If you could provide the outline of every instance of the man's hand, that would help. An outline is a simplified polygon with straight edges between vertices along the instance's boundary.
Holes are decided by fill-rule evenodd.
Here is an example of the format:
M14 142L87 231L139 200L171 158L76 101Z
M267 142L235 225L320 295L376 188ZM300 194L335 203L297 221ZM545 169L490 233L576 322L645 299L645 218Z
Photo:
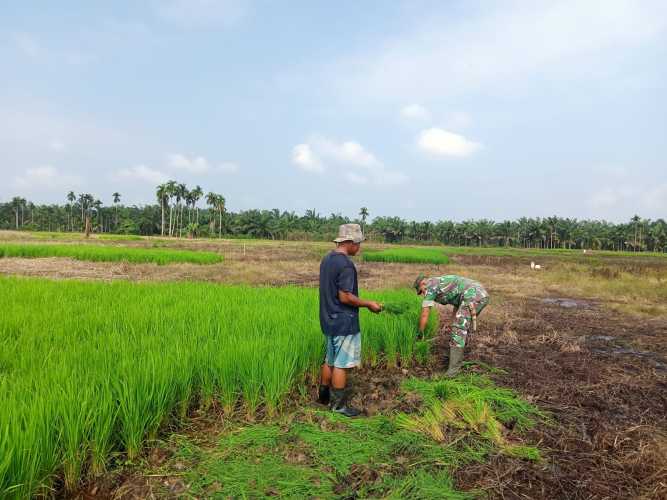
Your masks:
M373 301L368 301L367 307L371 312L376 313L376 314L381 312L382 310L382 306L380 303Z
M379 302L363 300L356 296L350 292L340 290L338 293L338 296L341 303L354 307L360 308L364 307L368 309L374 313L378 313L382 311L382 306Z

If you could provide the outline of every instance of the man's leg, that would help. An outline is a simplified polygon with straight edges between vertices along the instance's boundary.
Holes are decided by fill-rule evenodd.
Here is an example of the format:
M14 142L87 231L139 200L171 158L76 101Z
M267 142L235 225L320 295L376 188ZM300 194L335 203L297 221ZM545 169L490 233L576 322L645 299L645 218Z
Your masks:
M320 371L320 383L318 393L318 402L327 406L330 402L330 390L333 366L335 358L336 350L334 339L330 336L326 336L325 359Z
M334 389L344 389L346 385L347 379L347 369L340 368L334 367L332 371L331 382L330 386Z
M449 377L453 377L459 373L463 360L464 349L466 342L471 321L471 313L469 308L466 304L462 304L458 309L453 323L451 329L450 351L449 364L448 369L445 375Z
M320 380L320 384L326 386L331 386L333 367L326 362L321 365Z
M331 379L331 401L330 406L331 410L349 417L353 417L359 415L360 411L347 405L349 394L346 390L347 380L347 370L360 366L360 357L361 343L360 333L356 333L358 334L335 338L336 352Z

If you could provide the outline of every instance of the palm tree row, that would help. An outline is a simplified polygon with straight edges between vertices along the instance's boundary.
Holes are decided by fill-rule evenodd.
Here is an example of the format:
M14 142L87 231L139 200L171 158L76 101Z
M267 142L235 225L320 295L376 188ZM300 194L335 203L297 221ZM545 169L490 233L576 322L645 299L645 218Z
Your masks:
M431 221L410 221L397 217L376 217L371 220L368 208L361 207L358 218L351 219L340 214L321 215L311 208L302 215L276 209L227 212L225 196L212 192L205 194L199 185L189 190L184 183L170 181L156 187L157 205L125 206L120 203L121 195L117 192L112 195L113 207L106 207L92 194L68 192L65 205L36 205L19 196L6 203L0 203L0 229L83 231L89 219L92 231L179 237L188 236L268 238L272 239L329 240L335 235L338 225L350 222L359 222L370 239L395 243L437 243L460 246L497 246L539 248L586 248L606 250L645 251L667 251L667 224L663 219L651 220L635 216L626 223L553 217L541 218L523 218L498 222L486 219L457 222L449 220ZM198 203L204 198L208 208L200 208Z

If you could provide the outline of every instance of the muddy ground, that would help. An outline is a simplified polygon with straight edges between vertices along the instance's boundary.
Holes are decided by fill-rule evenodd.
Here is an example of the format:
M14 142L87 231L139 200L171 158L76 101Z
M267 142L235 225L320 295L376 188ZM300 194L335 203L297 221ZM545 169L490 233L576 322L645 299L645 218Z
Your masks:
M480 317L479 327L466 356L505 371L491 374L498 384L512 388L550 414L553 422L530 431L529 439L543 449L545 460L535 464L498 455L486 464L465 467L456 472L457 489L484 489L491 498L667 498L667 318L664 314L646 315L622 314L609 308L612 299L574 293L542 278L522 260L506 257L460 256L447 266L420 266L401 264L359 263L360 285L367 289L406 286L419 270L431 274L451 272L472 276L486 284L493 301ZM211 266L179 265L166 266L79 262L68 259L0 259L0 273L60 278L145 281L186 279L261 285L295 284L316 287L319 258L327 245L278 244L245 246L234 242L223 248L225 263ZM395 398L401 379L408 375L428 376L445 368L446 324L440 339L434 343L435 353L431 366L406 370L363 370L356 375L363 397L356 399L371 413L405 410L418 403ZM86 486L81 495L89 497L144 498L159 479L113 473L96 484ZM639 262L624 258L590 271L593 278L612 284L619 272L649 276L664 288L664 278L657 274L667 263L654 261ZM192 432L201 438L216 436L215 417L199 416L203 425L193 424Z

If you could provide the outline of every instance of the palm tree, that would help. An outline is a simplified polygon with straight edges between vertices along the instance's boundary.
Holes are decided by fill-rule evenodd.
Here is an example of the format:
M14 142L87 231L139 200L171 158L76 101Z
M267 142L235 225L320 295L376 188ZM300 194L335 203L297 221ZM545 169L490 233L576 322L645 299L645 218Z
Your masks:
M73 191L69 191L67 195L68 206L69 210L69 219L70 231L74 232L73 231L73 216L72 211L73 205L76 200L76 196L74 192Z
M361 207L359 214L361 218L362 232L364 232L364 228L366 220L369 215L369 212L367 207Z
M114 228L116 229L118 224L118 204L120 201L121 197L120 193L116 192L114 192L112 196L113 197L113 201L115 212Z
M103 233L102 209L102 204L101 200L98 199L93 201L91 205L95 208L95 211L97 220L98 230Z
M633 250L637 252L638 240L638 225L641 220L641 218L637 215L636 215L632 217L631 221L634 225L634 239Z
M225 210L226 201L224 197L225 196L219 195L218 194L216 202L217 201L216 205L218 210L219 216L219 236L221 239L222 235L222 217Z
M190 191L192 202L192 207L195 211L195 222L199 225L199 209L196 205L203 195L203 189L197 184L194 189Z
M174 207L171 202L172 198L175 197L177 184L175 180L169 180L166 185L166 193L168 197L169 201L169 229L168 233L170 237L173 233L173 228L172 224L173 218L173 209Z
M156 197L161 209L161 236L164 236L165 216L165 205L168 201L167 187L166 184L159 184L156 189Z
M22 210L23 205L25 204L25 200L23 198L19 197L14 197L11 201L13 211L15 212L15 220L16 224L15 225L17 231L19 228L19 214Z

